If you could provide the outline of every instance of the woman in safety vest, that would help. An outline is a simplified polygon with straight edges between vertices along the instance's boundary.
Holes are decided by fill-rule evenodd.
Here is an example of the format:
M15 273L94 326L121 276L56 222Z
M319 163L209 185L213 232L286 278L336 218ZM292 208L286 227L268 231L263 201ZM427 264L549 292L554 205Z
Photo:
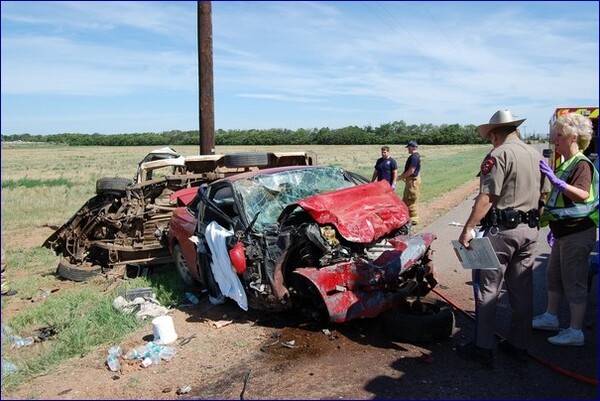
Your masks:
M552 344L566 346L581 346L585 343L582 328L587 306L589 256L596 244L596 233L598 225L598 192L599 176L591 161L582 152L589 146L593 130L591 120L581 114L570 113L558 118L553 125L551 133L557 150L565 159L554 173L545 160L540 161L540 171L546 175L553 186L548 198L541 220L541 226L549 225L554 238L547 273L548 303L546 312L533 318L532 325L533 329L559 330L557 314L563 295L568 299L570 311L570 326L547 340Z

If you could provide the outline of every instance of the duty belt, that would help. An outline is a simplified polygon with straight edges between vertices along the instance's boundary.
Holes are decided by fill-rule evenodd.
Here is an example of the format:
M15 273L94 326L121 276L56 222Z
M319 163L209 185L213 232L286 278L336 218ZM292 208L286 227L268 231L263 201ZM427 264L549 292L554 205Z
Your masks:
M484 227L492 227L503 226L510 229L515 228L520 224L527 224L532 228L536 227L539 228L540 215L538 209L532 209L526 212L525 212L511 208L504 209L492 208L481 221L480 225Z

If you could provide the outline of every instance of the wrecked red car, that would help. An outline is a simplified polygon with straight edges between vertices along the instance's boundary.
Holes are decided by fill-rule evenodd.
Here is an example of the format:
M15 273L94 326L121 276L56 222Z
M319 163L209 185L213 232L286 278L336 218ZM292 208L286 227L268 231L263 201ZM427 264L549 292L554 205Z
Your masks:
M410 221L407 207L385 181L371 183L363 177L335 167L319 166L292 166L237 174L199 187L176 191L170 199L178 204L169 222L168 245L180 275L187 284L200 283L207 289L212 303L219 303L225 296L236 300L240 307L271 311L280 311L294 308L309 311L317 319L340 323L358 318L373 317L425 295L436 285L430 245L436 238L434 234L409 235Z

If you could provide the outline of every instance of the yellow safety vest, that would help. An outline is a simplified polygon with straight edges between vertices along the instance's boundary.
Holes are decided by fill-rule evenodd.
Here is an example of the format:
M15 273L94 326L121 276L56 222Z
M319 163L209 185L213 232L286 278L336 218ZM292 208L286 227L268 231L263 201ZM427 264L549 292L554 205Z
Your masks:
M552 188L542 216L540 220L540 226L546 226L551 221L583 217L589 216L598 228L599 217L598 208L599 201L598 194L599 174L591 162L581 151L559 166L556 172L557 177L564 181L568 178L575 166L579 161L584 160L588 162L592 168L593 176L589 191L589 196L584 202L574 203L570 207L565 207L564 195L555 187Z

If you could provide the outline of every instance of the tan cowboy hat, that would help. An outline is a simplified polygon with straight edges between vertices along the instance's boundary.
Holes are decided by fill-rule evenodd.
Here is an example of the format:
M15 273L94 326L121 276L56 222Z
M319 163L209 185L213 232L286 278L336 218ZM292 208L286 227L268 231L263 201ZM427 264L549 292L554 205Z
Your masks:
M519 119L518 121L510 110L504 109L506 110L498 110L490 119L489 124L483 124L478 126L478 131L481 137L485 139L489 139L489 135L492 130L499 127L506 126L514 126L515 128L521 125L526 119Z

